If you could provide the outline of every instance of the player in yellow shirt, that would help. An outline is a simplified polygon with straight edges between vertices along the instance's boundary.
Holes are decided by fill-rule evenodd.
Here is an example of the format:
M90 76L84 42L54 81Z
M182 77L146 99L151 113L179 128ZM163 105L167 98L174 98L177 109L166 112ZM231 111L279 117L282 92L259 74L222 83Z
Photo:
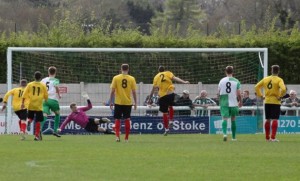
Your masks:
M272 75L264 78L261 81L256 84L255 89L257 96L260 97L264 97L265 115L266 122L265 123L265 128L266 140L269 141L280 141L276 139L276 133L278 126L278 120L280 115L281 97L283 97L286 93L286 87L283 80L278 76L280 69L281 68L277 65L272 65L271 70L272 68ZM263 88L264 89L265 95L263 96L262 91L261 93L261 88ZM272 127L271 139L270 137L270 127ZM271 122L272 120L272 124L271 126Z
M113 100L115 100L114 103L115 108L114 111L115 125L116 141L120 143L120 128L121 122L119 121L123 118L125 121L125 142L129 142L128 141L130 130L130 117L131 113L132 105L134 105L134 109L135 111L137 107L136 88L137 88L135 78L132 76L128 75L129 69L129 65L127 64L122 64L121 67L121 74L114 76L112 82L111 86L110 101L110 107L112 110L113 106ZM133 95L134 103L135 104L132 103L131 94Z
M3 103L2 111L6 109L6 107L9 96L13 96L12 104L14 112L18 117L20 119L19 121L19 125L21 136L21 140L25 140L26 126L27 113L28 101L25 102L25 108L23 109L21 109L22 99L22 95L24 91L27 84L27 80L26 79L22 79L20 82L20 87L15 88L11 90L6 93L3 99Z
M43 120L43 100L47 101L48 99L48 93L46 85L44 83L40 82L42 77L42 76L41 72L37 71L34 75L35 77L35 81L29 83L25 89L22 97L23 97L21 108L25 107L24 102L28 100L29 101L28 110L28 119L29 119L33 120L35 116L36 125L35 123L35 139L33 140L37 141L42 140L42 138L40 132L40 124Z
M175 76L174 75L173 73L169 71L165 71L165 68L162 66L159 67L159 72L154 78L153 83L153 87L150 94L150 97L152 97L153 93L156 88L159 88L159 92L158 94L160 98L159 99L159 109L163 114L163 122L165 130L164 136L165 135L166 136L167 135L169 131L169 127L171 127L173 123L174 110L173 109L175 94L174 95L175 86L174 86L172 81L174 81L185 84L189 84L189 82L181 79Z

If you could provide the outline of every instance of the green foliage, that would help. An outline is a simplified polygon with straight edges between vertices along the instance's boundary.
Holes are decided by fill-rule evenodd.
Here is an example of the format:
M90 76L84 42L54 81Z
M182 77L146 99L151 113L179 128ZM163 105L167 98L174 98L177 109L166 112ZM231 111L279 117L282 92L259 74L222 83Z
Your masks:
M179 35L184 36L188 33L189 28L191 25L194 29L198 29L201 25L201 22L204 18L204 13L201 9L198 1L194 0L167 0L165 3L165 11L156 13L156 17L152 19L153 26L160 28L161 27L166 26L167 29L164 33L168 34L170 31Z
M129 12L130 17L136 22L139 26L140 31L144 33L149 35L150 33L150 23L151 19L154 15L154 11L147 2L147 6L145 7L144 8L142 3L146 4L145 3L146 2L137 3L131 2L133 1L128 1L127 4Z
M90 31L85 31L81 24L71 18L69 12L65 11L56 21L49 25L39 22L38 33L24 31L14 32L1 32L0 37L0 83L6 83L6 53L7 47L99 47L128 47L161 48L172 47L181 48L185 47L192 48L219 48L223 47L227 48L254 47L265 47L269 49L269 65L278 64L281 66L281 75L287 84L296 84L300 82L300 75L297 70L300 68L300 38L299 23L297 22L293 28L286 30L279 30L274 26L276 19L267 19L264 28L260 29L254 26L247 31L243 21L241 24L241 35L235 35L229 34L222 30L217 34L206 36L203 33L191 26L187 30L185 37L178 33L181 25L178 24L175 32L168 23L164 23L159 27L151 27L152 35L145 35L136 29L132 29L116 26L112 27L111 21L103 20ZM136 67L140 68L144 65L136 60ZM191 70L184 70L185 71L189 72Z

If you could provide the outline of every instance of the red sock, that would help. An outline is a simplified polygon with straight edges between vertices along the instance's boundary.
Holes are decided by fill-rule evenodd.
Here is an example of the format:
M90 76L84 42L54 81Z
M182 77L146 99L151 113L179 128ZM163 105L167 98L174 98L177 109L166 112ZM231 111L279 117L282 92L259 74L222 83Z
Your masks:
M174 110L172 106L170 106L169 109L169 119L173 121L174 115Z
M169 124L168 115L167 113L163 113L163 120L164 128L167 129L169 128Z
M272 128L271 139L275 139L278 126L278 120L273 120L272 123Z
M115 133L116 137L120 137L120 121L121 120L117 119L115 121Z
M40 125L41 127L40 122L36 122L35 127L35 136L38 137L39 137L40 131Z
M21 123L21 129L20 129L22 133L26 134L25 133L26 127L26 123Z
M21 124L21 120L19 120L18 124L19 122L19 127L20 131L22 131Z
M126 119L125 122L125 140L128 140L129 135L130 131L130 119Z
M265 133L267 141L269 138L270 140L270 121L266 121L265 124Z

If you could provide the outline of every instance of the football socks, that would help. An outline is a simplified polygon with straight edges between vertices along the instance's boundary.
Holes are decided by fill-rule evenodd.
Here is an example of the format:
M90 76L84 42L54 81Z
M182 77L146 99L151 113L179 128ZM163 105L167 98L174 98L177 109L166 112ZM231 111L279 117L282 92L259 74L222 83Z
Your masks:
M222 130L224 135L227 135L227 121L225 120L223 120L222 125Z

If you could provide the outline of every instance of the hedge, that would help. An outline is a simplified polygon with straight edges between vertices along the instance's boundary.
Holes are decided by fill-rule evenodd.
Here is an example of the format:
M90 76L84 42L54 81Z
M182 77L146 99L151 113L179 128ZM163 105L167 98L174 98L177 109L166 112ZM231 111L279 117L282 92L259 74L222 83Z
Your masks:
M281 69L281 76L287 84L296 84L300 82L300 76L299 72L300 64L300 33L298 27L298 23L293 29L283 31L271 29L263 31L255 28L247 31L245 29L240 35L220 34L216 34L208 36L204 35L200 32L194 31L189 33L184 37L179 36L171 32L164 32L163 28L152 30L152 35L144 35L136 29L125 29L119 28L112 30L106 27L96 27L90 32L84 32L80 25L65 20L58 23L54 26L49 27L41 25L39 32L19 32L15 33L3 32L0 37L0 83L6 83L6 53L7 47L132 47L147 48L151 47L160 48L208 48L253 48L255 47L268 48L269 52L269 65L276 64L280 65Z

